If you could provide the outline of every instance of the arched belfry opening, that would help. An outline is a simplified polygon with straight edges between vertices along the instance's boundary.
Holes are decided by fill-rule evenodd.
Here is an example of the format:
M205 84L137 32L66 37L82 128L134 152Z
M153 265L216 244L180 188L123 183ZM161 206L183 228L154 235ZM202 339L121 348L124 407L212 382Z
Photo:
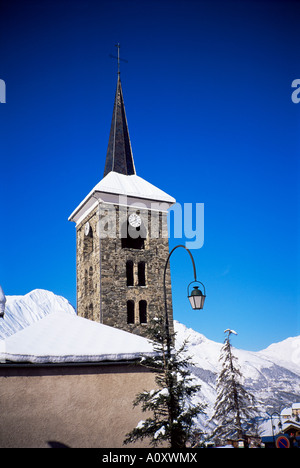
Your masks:
M147 232L145 227L143 223L139 226L132 226L128 220L123 223L121 230L121 242L122 248L128 248L133 249L140 250L145 248L145 240L147 236Z
M85 230L84 229L83 248L83 254L86 260L88 258L93 251L93 231L89 224L90 223L86 223Z
M138 264L138 285L141 286L146 286L146 265L145 261L139 261Z
M126 265L126 276L127 286L134 286L134 264L132 260L127 260Z
M146 324L147 322L147 301L145 300L140 300L139 303L139 318L140 324Z

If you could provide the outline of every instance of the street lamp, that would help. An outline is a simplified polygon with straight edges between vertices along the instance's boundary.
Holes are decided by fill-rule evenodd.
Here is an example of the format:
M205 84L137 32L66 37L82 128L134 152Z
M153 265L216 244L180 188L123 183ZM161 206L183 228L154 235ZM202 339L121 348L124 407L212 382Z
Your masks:
M183 245L178 245L169 253L164 270L163 282L164 290L165 312L166 354L164 361L164 367L166 375L166 384L169 396L169 401L167 405L168 417L170 425L170 433L171 447L182 447L182 441L183 443L182 435L184 431L182 424L178 420L178 416L180 413L180 403L178 397L178 395L175 390L176 380L176 365L174 368L174 361L172 364L171 356L172 358L171 347L172 341L169 330L169 321L167 305L166 282L166 273L170 258L175 250L181 247L187 251L192 261L194 273L194 280L188 286L188 298L193 309L197 310L203 308L205 297L205 290L204 285L197 280L195 263L191 252ZM190 295L189 288L192 283L200 283L203 287L204 295L197 284L193 289Z
M164 270L163 282L164 288L165 313L165 324L167 343L167 348L169 358L171 353L171 340L169 330L169 321L167 305L166 282L166 273L168 264L171 256L176 249L180 248L184 248L190 256L193 266L194 276L194 280L188 286L187 292L189 300L191 305L194 310L198 310L203 309L204 303L206 297L205 288L203 284L197 280L195 263L192 255L189 249L188 249L183 245L178 245L172 249L167 258ZM199 288L199 286L194 286L190 294L189 289L190 285L194 283L198 283L202 285L204 294L202 292Z

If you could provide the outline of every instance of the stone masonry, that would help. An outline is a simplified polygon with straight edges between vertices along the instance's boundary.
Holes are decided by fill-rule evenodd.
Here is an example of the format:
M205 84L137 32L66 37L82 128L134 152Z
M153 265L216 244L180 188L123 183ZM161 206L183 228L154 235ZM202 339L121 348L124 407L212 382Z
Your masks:
M143 248L127 248L122 241L121 234L124 235L130 208L111 204L99 203L85 218L77 227L77 301L78 315L111 326L144 336L150 320L160 313L164 313L163 271L169 252L167 222L167 213L144 209L136 210L131 208L130 212L137 212L142 220L142 227L141 231L145 236ZM168 265L166 281L169 320L171 333L173 330L173 319L170 270ZM133 278L132 285L128 285L126 265L128 261L133 265L132 272ZM139 285L139 278L138 265L141 261L144 265L144 285ZM131 304L133 317L128 321L128 300ZM145 301L146 312L141 316L140 301Z

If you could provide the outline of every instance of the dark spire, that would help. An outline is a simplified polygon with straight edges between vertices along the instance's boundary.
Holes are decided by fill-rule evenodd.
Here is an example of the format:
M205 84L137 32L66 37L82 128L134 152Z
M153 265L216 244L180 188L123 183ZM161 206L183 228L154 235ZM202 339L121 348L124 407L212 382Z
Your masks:
M104 178L109 172L114 171L126 175L131 175L135 174L135 170L131 146L127 122L123 97L121 82L120 78L120 74L118 71L118 79L111 125L104 172Z

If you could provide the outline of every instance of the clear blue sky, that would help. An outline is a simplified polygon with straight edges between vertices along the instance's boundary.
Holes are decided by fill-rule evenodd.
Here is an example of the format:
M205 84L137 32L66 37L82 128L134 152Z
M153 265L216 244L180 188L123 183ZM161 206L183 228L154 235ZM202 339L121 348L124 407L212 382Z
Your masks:
M116 62L108 56L116 53L114 45L121 42L121 56L129 60L121 66L123 91L137 174L174 196L178 202L202 202L205 206L205 239L203 248L193 251L199 280L206 284L207 294L205 309L200 312L192 311L186 298L186 286L193 278L190 260L184 251L177 250L171 260L175 318L216 341L224 341L223 330L229 327L239 332L233 345L250 350L259 350L274 342L299 334L299 189L299 156L300 104L291 102L292 80L300 78L299 41L300 2L274 1L154 0L150 1L48 0L2 0L0 10L0 78L6 81L6 104L0 104L1 198L0 263L0 281L6 294L24 294L36 288L44 288L64 296L76 306L75 226L67 217L102 177L109 133L116 83ZM170 248L182 242L171 238Z

